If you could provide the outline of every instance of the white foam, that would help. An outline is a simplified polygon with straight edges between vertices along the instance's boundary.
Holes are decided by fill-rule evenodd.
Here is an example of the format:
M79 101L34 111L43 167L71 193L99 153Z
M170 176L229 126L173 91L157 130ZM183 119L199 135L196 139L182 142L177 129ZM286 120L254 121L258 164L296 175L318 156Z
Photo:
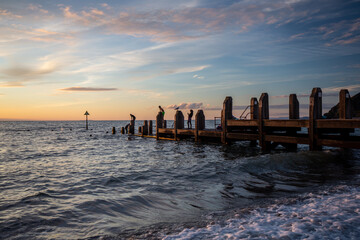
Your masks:
M162 236L165 240L176 239L270 239L274 238L297 239L359 239L360 235L360 188L348 187L342 187L342 189L335 192L325 192L318 194L307 194L294 203L290 204L283 204L277 203L265 208L258 208L243 216L238 215L222 223L210 224L203 228L188 228L183 230L177 234Z

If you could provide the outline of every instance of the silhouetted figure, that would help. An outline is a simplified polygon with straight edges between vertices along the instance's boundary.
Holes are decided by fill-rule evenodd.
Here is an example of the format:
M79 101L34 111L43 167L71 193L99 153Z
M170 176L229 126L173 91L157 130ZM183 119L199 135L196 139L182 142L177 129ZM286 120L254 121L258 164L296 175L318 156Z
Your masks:
M165 114L165 113L164 109L160 106L159 107L160 112L163 114L163 118Z
M191 120L193 115L193 111L191 108L190 113L188 113L188 119L187 124L189 129L193 127L192 126Z

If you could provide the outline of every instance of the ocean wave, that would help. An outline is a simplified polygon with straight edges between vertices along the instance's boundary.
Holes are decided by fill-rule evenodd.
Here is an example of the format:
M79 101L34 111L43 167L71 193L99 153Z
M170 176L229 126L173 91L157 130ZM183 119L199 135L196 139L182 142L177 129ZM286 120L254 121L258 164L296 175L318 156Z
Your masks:
M221 222L213 222L201 228L186 228L178 233L158 236L165 240L184 239L306 239L357 239L360 234L360 195L360 188L356 187L339 186L337 189L318 193L309 193L304 195L292 202L278 201L270 206L253 209L247 213L238 213L234 217Z

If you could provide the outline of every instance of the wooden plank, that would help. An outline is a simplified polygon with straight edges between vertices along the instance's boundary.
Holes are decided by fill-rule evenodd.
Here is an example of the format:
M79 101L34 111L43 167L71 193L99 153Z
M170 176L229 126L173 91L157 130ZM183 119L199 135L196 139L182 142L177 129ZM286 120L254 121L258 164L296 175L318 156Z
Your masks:
M228 120L227 121L227 126L230 127L237 127L235 126L241 127L252 126L256 126L257 128L258 124L258 120L238 120L230 119Z
M158 133L165 134L174 134L175 130L174 129L166 128L159 128L158 131Z
M210 130L199 130L199 136L202 137L206 137L221 138L222 136L222 131Z
M316 120L317 129L318 128L338 128L343 129L360 128L360 119L318 119L320 120Z
M318 139L318 144L325 146L339 147L344 148L351 148L360 149L360 141L348 141L344 140L326 139Z
M237 140L250 140L248 141L254 140L258 140L259 138L259 134L255 133L251 134L252 133L227 133L227 136L226 137L230 139Z
M266 135L265 138L266 141L271 141L279 143L283 143L300 144L309 144L309 138L306 136L302 137L298 136L288 136L270 135Z
M309 127L309 123L308 120L289 119L290 120L276 120L264 119L264 126L267 127L280 127L297 128L302 127L307 128Z
M195 130L191 129L177 129L177 135L186 135L195 136Z

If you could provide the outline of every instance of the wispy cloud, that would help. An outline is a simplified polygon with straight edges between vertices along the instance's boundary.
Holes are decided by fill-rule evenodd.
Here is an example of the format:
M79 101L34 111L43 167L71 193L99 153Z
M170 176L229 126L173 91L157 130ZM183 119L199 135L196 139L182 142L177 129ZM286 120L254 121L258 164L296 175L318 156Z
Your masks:
M120 89L116 88L109 88L93 87L70 87L68 88L58 89L62 91L77 92L95 92L112 91L116 91Z
M196 103L189 103L191 102L187 103L174 104L166 106L167 109L173 109L177 108L182 109L198 109L203 108L203 104L202 102Z

